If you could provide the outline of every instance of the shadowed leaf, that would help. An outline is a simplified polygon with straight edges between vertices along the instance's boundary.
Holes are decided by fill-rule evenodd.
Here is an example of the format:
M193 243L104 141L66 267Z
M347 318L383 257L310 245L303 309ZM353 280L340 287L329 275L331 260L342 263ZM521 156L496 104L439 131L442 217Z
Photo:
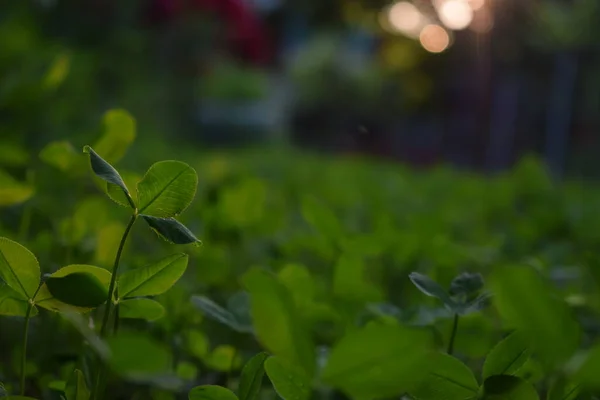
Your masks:
M196 238L192 232L180 222L173 218L161 218L145 215L141 215L150 227L153 230L164 240L172 244L185 244L200 243L200 240Z

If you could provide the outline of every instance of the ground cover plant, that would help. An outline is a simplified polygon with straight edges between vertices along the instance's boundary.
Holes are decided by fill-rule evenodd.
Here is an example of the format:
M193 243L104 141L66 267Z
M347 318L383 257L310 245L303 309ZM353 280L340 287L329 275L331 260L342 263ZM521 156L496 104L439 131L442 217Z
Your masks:
M593 399L600 392L599 244L600 190L593 182L553 182L537 160L525 159L511 171L491 177L441 168L419 173L400 166L349 157L329 158L278 150L208 153L162 143L154 147L137 143L135 121L125 110L111 110L104 115L102 134L89 146L66 139L48 143L39 153L0 166L0 395L8 399L227 399L231 400L386 399Z

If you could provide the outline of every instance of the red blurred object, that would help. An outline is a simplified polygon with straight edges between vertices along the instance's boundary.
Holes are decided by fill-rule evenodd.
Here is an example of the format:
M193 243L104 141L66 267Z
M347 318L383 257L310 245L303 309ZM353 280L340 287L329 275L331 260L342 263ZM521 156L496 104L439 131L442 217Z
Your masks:
M153 23L159 23L171 20L179 15L190 11L207 12L213 12L223 19L226 26L228 39L233 51L240 55L249 62L257 65L268 63L272 58L271 44L265 27L251 8L241 0L154 0L150 10L150 18Z

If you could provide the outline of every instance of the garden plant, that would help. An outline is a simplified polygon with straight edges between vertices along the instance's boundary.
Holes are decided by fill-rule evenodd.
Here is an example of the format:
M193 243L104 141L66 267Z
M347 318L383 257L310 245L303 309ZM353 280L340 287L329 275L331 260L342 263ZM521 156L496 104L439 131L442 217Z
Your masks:
M147 152L128 148L136 141L135 120L125 110L111 110L104 115L102 135L81 153L70 141L49 142L32 161L0 168L0 396L9 399L200 399L205 400L414 399L418 400L527 399L568 400L597 398L600 393L600 269L599 256L600 189L591 183L553 181L536 159L525 159L510 171L494 176L481 176L442 167L425 172L410 171L401 166L354 158L329 159L307 154L245 150L231 153L188 152L174 144ZM186 160L154 161L161 150ZM137 168L152 159L144 174Z

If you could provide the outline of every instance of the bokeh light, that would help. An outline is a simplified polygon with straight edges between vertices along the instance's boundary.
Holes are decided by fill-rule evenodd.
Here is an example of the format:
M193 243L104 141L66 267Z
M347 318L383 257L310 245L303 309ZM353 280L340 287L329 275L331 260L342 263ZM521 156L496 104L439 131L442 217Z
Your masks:
M442 23L448 28L454 30L461 30L467 28L473 19L473 10L469 4L464 0L446 0L440 4L438 11L439 17Z
M469 0L469 4L472 9L476 11L481 9L485 6L486 2L485 0Z
M438 25L434 24L429 24L423 28L419 36L420 42L424 49L432 53L438 53L442 52L448 48L450 44L450 38L448 32L442 27Z
M417 37L424 23L424 17L421 13L412 3L401 1L391 6L388 14L390 23L394 29L408 36Z

